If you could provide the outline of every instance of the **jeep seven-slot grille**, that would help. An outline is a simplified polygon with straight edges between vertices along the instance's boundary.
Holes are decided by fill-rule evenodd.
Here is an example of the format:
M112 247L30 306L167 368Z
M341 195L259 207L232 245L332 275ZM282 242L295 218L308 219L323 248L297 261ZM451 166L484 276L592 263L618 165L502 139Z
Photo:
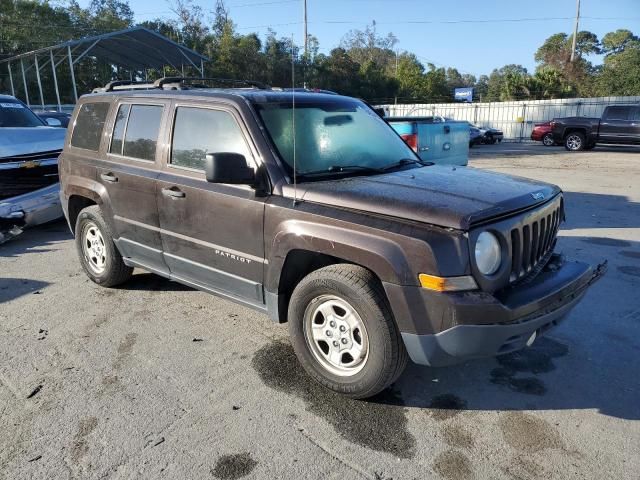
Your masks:
M525 224L511 230L512 264L510 282L521 280L531 274L535 275L539 267L543 267L554 247L559 226L563 219L563 204L561 198L555 200L552 205L544 207Z

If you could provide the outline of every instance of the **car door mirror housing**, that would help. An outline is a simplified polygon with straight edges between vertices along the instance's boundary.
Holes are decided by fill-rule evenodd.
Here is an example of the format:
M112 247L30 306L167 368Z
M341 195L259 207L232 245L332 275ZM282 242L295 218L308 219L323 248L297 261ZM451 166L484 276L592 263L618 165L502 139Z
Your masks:
M253 185L255 182L255 173L253 169L247 165L245 157L237 153L222 152L220 153L214 153L206 154L205 167L206 181L214 183L239 184L246 184Z
M61 121L59 119L51 117L47 117L45 121L48 126L55 127L61 127L62 125Z

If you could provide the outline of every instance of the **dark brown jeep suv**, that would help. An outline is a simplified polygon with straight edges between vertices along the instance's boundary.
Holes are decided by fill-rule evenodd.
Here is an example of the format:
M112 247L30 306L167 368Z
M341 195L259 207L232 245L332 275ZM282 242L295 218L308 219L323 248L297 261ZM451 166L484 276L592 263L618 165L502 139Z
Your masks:
M153 85L108 87L101 93L83 96L77 104L59 163L62 201L86 275L107 288L128 281L134 266L262 311L276 322L288 322L294 350L309 375L330 389L355 398L371 397L392 383L402 372L408 358L422 365L438 366L520 350L562 320L606 269L568 261L554 252L557 233L564 216L563 193L554 185L467 168L437 167L421 161L384 120L362 101L338 95L259 88L197 88L180 79L167 79Z

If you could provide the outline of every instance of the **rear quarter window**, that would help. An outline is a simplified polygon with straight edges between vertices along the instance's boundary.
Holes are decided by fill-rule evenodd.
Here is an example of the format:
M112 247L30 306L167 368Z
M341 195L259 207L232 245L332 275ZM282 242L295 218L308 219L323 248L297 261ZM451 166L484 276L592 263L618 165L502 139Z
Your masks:
M102 133L106 119L109 110L110 104L105 102L95 102L91 103L86 103L81 106L74 122L74 126L70 143L74 147L95 151L99 150Z

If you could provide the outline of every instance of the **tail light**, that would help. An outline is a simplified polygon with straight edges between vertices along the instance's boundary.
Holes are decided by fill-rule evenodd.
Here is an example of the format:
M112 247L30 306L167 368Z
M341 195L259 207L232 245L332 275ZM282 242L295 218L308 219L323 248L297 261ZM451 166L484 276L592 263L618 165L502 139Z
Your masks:
M549 124L552 129L556 126L556 122L555 121L551 121L550 123L549 121Z
M401 137L405 142L413 151L417 153L418 151L418 138L417 134L403 134L405 135L401 135Z

